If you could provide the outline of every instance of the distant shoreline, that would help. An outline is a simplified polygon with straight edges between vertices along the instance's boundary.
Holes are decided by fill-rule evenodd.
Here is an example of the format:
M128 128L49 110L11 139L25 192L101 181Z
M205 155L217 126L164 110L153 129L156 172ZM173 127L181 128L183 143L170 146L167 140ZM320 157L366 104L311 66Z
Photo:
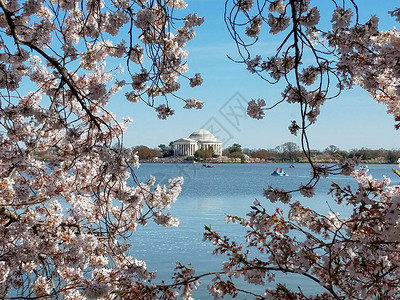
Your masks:
M200 165L205 164L264 164L268 165L277 164L288 165L288 166L292 165L309 164L309 162L307 161L290 162L284 161L269 161L271 160L263 161L253 161L241 162L240 159L235 159L239 161L236 161L232 159L225 161L219 161L211 159L200 161L185 160L181 158L169 158L147 159L139 160L140 163L146 163L157 164L155 163L164 164L196 164ZM380 165L378 164L389 165L397 165L397 163L393 163L389 162L373 160L361 160L361 164ZM340 160L335 161L329 160L325 161L321 160L315 160L314 163L321 164L336 164L340 162Z

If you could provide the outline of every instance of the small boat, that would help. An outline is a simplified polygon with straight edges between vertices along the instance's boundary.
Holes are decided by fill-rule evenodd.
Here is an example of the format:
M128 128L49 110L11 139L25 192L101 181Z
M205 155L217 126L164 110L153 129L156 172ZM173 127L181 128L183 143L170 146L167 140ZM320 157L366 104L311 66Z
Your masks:
M210 168L214 168L214 165L208 164L203 164L203 167Z
M280 171L278 168L270 175L275 176L289 176L281 167Z

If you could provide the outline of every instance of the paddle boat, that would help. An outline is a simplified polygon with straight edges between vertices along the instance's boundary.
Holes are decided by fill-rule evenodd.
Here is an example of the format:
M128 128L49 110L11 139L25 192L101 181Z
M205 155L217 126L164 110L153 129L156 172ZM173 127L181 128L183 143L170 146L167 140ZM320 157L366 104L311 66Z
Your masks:
M281 169L278 168L270 175L275 176L288 176L288 174L284 171L283 171L282 167Z

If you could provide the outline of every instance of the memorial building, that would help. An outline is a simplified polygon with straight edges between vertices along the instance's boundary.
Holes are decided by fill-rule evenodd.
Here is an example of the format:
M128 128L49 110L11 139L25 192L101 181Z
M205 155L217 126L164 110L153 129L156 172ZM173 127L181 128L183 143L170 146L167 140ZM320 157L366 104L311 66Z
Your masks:
M173 142L174 156L194 156L195 152L200 149L212 149L214 154L214 155L221 156L222 154L222 142L218 140L212 133L207 130L203 129L199 129L191 134L188 138L181 138Z

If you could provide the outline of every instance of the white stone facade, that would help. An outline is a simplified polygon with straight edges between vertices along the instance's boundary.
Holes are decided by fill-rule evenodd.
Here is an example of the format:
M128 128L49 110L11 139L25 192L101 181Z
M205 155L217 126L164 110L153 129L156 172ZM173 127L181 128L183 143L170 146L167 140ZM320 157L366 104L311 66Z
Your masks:
M200 149L213 149L214 154L218 156L222 156L222 142L216 139L216 138L209 130L201 129L194 132L187 138L182 138L177 140L173 142L174 154L177 156L194 156L195 152Z

